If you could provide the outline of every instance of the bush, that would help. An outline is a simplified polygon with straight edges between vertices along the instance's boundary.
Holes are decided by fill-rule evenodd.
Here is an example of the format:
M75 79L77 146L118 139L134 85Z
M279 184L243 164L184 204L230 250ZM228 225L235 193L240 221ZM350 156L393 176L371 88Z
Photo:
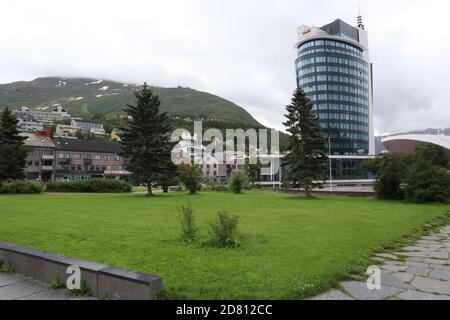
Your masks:
M375 185L375 190L379 199L395 199L399 200L404 199L404 193L402 189L402 184L406 172L408 160L403 156L392 154L385 155L381 158L377 159L370 164L372 171L376 173L377 177Z
M241 172L236 172L230 177L229 184L229 190L233 192L238 194L242 193L243 189L247 188L248 184L248 176Z
M195 165L187 165L183 164L178 167L178 177L180 181L184 184L189 191L190 194L194 194L199 190L201 189L201 184L200 184L203 173L201 168Z
M221 183L213 182L209 182L206 187L206 190L209 191L222 192L226 192L228 191L228 187L225 185Z
M213 243L217 246L222 248L229 247L235 247L239 246L239 243L237 237L238 216L229 215L226 211L218 212L216 220L209 222L209 230L211 235L213 239Z
M429 164L428 162L419 160L411 165L408 169L408 172L405 181L405 193L407 200L415 202L431 202L429 203L438 202L446 203L449 199L450 193L450 174L448 170L444 168Z
M188 243L192 243L195 239L197 234L197 229L195 225L195 220L192 209L190 206L184 207L186 206L182 206L178 211L180 212L180 219L182 231L182 240Z
M63 181L53 181L48 183L46 189L47 192L59 192L82 193L123 193L132 191L132 185L127 182L113 179L91 179L89 180Z
M9 180L0 182L0 194L41 194L44 190L43 186L40 183L32 181L14 180Z

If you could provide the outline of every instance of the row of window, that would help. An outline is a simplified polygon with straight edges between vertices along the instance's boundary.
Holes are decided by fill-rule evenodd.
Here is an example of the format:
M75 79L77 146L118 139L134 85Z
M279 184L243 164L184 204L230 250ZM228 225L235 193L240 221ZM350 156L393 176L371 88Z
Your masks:
M329 132L331 133L324 132L323 135L326 140L329 136L330 137L333 139L347 139L363 141L368 141L368 135L366 134L360 134L342 131L338 132Z
M330 56L319 56L317 57L313 57L299 60L297 64L297 68L305 66L309 64L320 63L331 63L350 66L361 69L366 72L368 71L368 68L366 63L362 63L352 59L334 57Z
M365 97L369 97L369 95L367 91L358 88L346 86L332 85L323 84L319 85L315 85L303 87L304 92L307 93L319 91L334 91L346 93L358 94ZM308 79L309 78L304 78L299 81L301 86L306 84Z
M369 123L367 115L348 114L342 113L337 113L319 112L321 113L316 112L315 113L321 121L322 120L338 120L353 121L365 123Z
M336 54L349 55L358 58L363 58L363 54L359 52L349 51L336 48L312 48L299 52L298 55L300 57L311 54L318 53L331 53Z
M360 79L349 77L334 75L318 75L316 76L310 76L308 77L309 79L307 83L314 82L323 82L328 81L335 82L339 82L347 84L351 84L358 85L364 88L368 89L368 87L369 87L367 82ZM307 69L303 69L299 70L299 76L301 76L306 75L310 73L314 73L316 68L311 68L315 69L312 72L304 72L310 68Z
M328 110L332 110L349 112L353 112L368 115L369 113L368 108L354 105L338 104L332 103L326 104L328 103L321 103L319 104L314 104L312 105L312 109L313 111L320 110L326 111Z
M361 98L353 96L334 94L308 94L308 98L313 102L318 101L325 101L329 100L333 101L348 102L356 103L361 105L368 106L369 104L367 99L365 98Z
M363 51L355 46L342 42L338 41L328 40L316 40L308 42L302 44L298 49L300 53L304 50L315 47L325 46L330 48L331 49L339 50L346 53L349 53L356 56L361 57L363 56ZM347 51L341 50L339 49L344 49Z
M35 155L42 155L40 156L45 155L52 156L53 154L53 150L49 150L34 148L32 152L31 153Z
M348 123L344 122L321 122L320 125L322 129L335 129L346 130L359 131L363 133L367 133L368 131L368 126L364 125Z
M351 68L334 66L328 66L320 65L322 66L318 66L301 69L300 69L299 65L297 69L298 71L298 75L300 76L312 73L329 72L331 72L345 74L356 76L366 79L368 74L364 71Z
M331 148L334 149L344 149L363 150L367 150L368 148L368 144L366 143L333 143L332 141L331 146Z
M118 156L104 155L104 156L97 154L94 155L90 154L84 154L82 159L89 160L93 160L91 159L98 160L112 161L120 161L122 157ZM67 154L61 153L58 155L59 159L69 159L80 160L82 156L81 154L73 154L65 153Z
M96 171L96 172L108 170L109 171L120 171L122 170L122 166L104 166L84 165L57 165L57 170L74 171Z

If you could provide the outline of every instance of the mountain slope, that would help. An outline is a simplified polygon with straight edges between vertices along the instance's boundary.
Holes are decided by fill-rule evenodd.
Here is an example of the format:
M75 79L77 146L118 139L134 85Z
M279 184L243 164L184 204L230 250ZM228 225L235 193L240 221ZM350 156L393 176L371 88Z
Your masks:
M139 88L139 86L110 81L84 78L69 78L47 77L45 78L38 78L32 81L24 81L7 84L0 84L0 106L20 107L25 106L35 110L49 107L54 104L59 103L66 107L73 116L87 116L95 114L103 114L110 117L120 114L126 105L134 102L133 91ZM169 88L153 87L153 91L161 97L161 109L168 112L173 118L183 120L202 120L206 122L219 122L225 126L229 124L231 128L243 127L261 128L265 127L259 123L244 109L231 102L217 96L187 88Z

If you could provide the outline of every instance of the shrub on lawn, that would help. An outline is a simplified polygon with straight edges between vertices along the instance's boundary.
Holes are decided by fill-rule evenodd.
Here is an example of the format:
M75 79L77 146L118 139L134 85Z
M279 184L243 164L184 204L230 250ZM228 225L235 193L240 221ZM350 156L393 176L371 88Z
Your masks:
M197 234L197 229L195 225L195 220L191 206L183 206L178 210L180 213L180 217L182 232L182 240L188 243L192 243L195 239Z
M236 216L228 214L225 210L220 212L218 212L216 220L209 222L209 229L212 239L213 244L217 246L222 248L229 247L235 247L239 246L239 242L237 238L237 230L239 218Z
M229 184L229 190L233 192L239 194L240 192L241 194L243 189L247 188L248 184L248 179L247 175L241 172L236 172L230 177Z
M91 179L89 180L63 181L52 181L47 184L46 191L49 192L62 192L85 193L123 193L132 191L132 185L127 182L113 179Z
M195 165L191 165L183 164L178 167L178 171L177 172L178 178L185 186L189 191L190 194L194 194L199 190L201 189L201 184L200 184L203 173L201 168Z
M9 180L0 182L0 194L41 194L44 190L43 186L40 183L32 181L16 180Z

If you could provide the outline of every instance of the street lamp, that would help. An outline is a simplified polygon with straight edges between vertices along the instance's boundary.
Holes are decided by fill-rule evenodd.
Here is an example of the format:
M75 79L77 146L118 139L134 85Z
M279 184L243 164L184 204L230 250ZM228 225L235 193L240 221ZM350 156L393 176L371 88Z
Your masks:
M331 150L331 138L329 135L328 140L329 154L328 159L329 157L329 184L330 192L334 191L333 190L332 183L332 167Z

